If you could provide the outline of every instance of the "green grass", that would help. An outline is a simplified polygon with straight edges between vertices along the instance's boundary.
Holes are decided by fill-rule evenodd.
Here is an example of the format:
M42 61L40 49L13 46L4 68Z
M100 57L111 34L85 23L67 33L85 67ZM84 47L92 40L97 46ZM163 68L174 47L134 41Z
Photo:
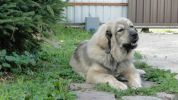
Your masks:
M42 49L39 54L41 59L43 59L43 60L39 65L40 68L38 70L27 75L23 74L18 74L20 75L14 74L15 78L11 80L0 82L0 100L10 100L8 99L15 100L29 100L27 99L34 100L42 100L46 99L49 100L53 100L62 98L64 100L74 100L75 98L75 94L68 89L68 84L71 82L82 82L85 80L82 78L74 73L69 65L69 60L72 53L76 46L76 44L83 40L87 39L92 35L82 30L69 28L67 28L67 29L61 26L58 25L54 27L55 29L55 36L50 37L53 39L60 41L64 41L62 42L61 43L61 48L58 49L53 47L47 43L43 43Z
M42 49L39 54L40 58L44 61L42 61L38 64L39 66L37 71L31 72L29 73L31 74L14 74L14 78L6 81L0 82L0 100L54 100L58 99L65 100L75 100L76 97L74 93L68 89L68 85L72 82L76 82L80 83L85 81L84 80L83 78L74 73L69 65L69 61L72 54L72 53L76 47L76 46L79 42L90 38L91 36L92 35L87 32L79 29L67 28L62 27L62 26L58 25L54 26L55 31L55 35L50 37L53 40L60 41L61 43L61 47L57 49L47 43L42 44ZM172 74L168 71L163 71L158 69L154 69L152 68L148 65L142 62L139 62L140 59L142 59L142 55L138 52L137 51L134 55L136 60L139 60L134 64L139 68L144 69L147 73L144 78L146 80L153 81L157 83L157 85L149 88L141 88L136 90L130 89L124 91L120 91L112 88L110 87L106 84L100 84L95 87L99 90L107 91L111 92L115 94L118 99L122 96L129 95L153 95L157 92L163 91L168 92L174 93L178 93L178 85L177 87L178 81L172 77L176 74Z
M135 51L134 55L134 59L137 60L139 60L143 58L143 56L137 51Z

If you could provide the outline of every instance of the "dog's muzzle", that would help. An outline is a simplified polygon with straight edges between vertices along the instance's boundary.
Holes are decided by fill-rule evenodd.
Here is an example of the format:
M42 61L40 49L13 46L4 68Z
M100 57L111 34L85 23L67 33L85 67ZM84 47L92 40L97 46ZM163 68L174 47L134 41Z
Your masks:
M128 30L130 41L130 45L134 47L136 47L137 46L137 42L139 38L137 31L134 29L130 29Z
M137 47L137 42L139 38L137 31L133 28L129 28L131 29L128 29L129 37L129 42L125 44L123 44L123 48L124 46L127 51L128 51Z

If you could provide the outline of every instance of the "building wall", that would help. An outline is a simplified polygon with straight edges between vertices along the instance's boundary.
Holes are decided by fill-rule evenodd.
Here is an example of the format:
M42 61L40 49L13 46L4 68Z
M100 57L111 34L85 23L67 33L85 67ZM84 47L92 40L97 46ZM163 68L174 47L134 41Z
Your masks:
M98 17L101 23L103 23L111 19L115 19L121 17L125 17L129 16L127 14L128 6L120 6L112 5L114 6L110 5L94 5L96 6L92 5L72 5L67 7L65 12L68 24L69 23L84 23L85 21L85 17L90 17L88 16L94 17ZM70 4L71 3L116 3L114 4L121 3L128 3L128 0L68 0Z
M166 26L177 27L178 25L178 0L129 0L128 3L128 18L132 20L133 24L134 22L136 26L148 27L159 26L161 27Z

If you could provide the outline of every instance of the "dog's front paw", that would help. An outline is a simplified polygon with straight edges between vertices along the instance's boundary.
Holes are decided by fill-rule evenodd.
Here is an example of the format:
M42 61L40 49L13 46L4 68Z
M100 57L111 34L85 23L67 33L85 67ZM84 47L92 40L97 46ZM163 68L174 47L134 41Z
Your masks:
M140 82L134 81L136 82L130 82L129 85L131 88L136 89L142 87L141 82Z
M116 87L118 87L118 89L124 90L128 89L127 84L126 86L123 82L122 84L120 84Z
M128 88L127 85L124 84L124 83L117 81L118 82L114 82L114 83L110 85L113 87L120 90L126 90Z
M141 69L137 69L137 72L141 75L143 75L147 73L145 71Z

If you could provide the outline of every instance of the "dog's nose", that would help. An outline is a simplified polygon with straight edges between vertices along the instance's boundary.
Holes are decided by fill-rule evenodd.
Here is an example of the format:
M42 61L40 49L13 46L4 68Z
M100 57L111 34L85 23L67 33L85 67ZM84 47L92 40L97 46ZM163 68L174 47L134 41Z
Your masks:
M133 32L132 34L131 32L131 36L134 38L138 38L138 33L137 32Z
M137 39L138 37L138 33L134 30L129 30L129 34L132 38Z

